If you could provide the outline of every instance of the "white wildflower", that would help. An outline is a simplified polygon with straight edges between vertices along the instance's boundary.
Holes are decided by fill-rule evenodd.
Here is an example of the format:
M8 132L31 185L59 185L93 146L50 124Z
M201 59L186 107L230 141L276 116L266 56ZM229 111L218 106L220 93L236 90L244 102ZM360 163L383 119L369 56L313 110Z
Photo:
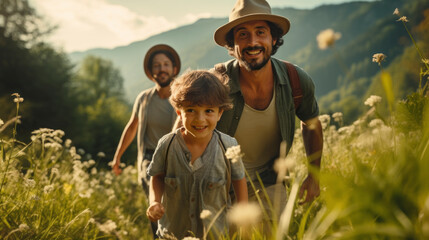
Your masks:
M47 194L48 194L53 191L54 187L52 184L50 185L46 185L44 188L44 193Z
M54 167L51 169L51 177L53 175L57 175L58 176L59 175L59 171L58 168Z
M24 101L24 99L25 98L18 97L14 98L13 102L14 101L16 103L20 103Z
M79 197L84 198L90 198L92 194L92 191L88 191L90 190L83 192L79 193Z
M212 216L212 212L209 210L205 209L201 211L200 216L201 219L207 219Z
M379 103L381 102L382 98L380 96L372 95L363 103L366 105L371 106L369 107L374 107Z
M239 227L245 227L257 224L260 221L262 212L260 207L257 203L253 202L248 202L250 203L240 203L236 205L233 206L232 209L228 212L227 217L230 223L234 224Z
M106 157L105 153L103 152L98 152L97 155L98 157L102 158Z
M384 125L384 122L380 119L374 119L367 125L371 128L375 128L380 127Z
M23 231L21 232L26 231L30 229L28 225L24 223L23 223L19 225L19 231Z
M330 116L326 114L322 115L320 115L319 118L320 121L322 126L322 129L326 129L330 124Z
M35 180L31 179L27 179L29 178L25 179L24 185L27 187L31 188L35 187L36 183Z
M424 58L423 60L422 58L422 62L425 64L429 64L429 59ZM1 120L0 119L0 121L1 121ZM0 125L1 125L1 124L0 123Z
M393 15L398 15L399 17L400 14L398 8L395 8L394 13L393 11Z
M317 36L317 40L319 48L323 50L334 45L336 41L340 39L341 37L341 33L336 32L335 33L333 29L328 29L321 31Z
M100 231L107 233L110 233L117 228L117 226L115 222L109 219L109 220L104 223L105 224L101 224L97 227L99 227Z
M199 238L193 237L186 237L181 240L201 240Z
M66 139L64 145L66 148L70 148L72 143L72 140L70 139Z
M375 54L374 54L372 58L372 62L375 62L379 64L380 66L381 64L381 63L383 60L384 62L387 56L382 53L377 53Z
M404 16L400 17L397 21L401 21L405 23L405 22L409 22L406 16Z
M332 115L332 116L334 119L334 121L338 122L342 122L343 116L344 115L340 112L337 112Z
M89 166L91 166L95 165L96 162L92 159L91 158L88 162Z
M4 122L1 118L0 121L0 126L4 125Z
M236 146L229 147L226 152L225 155L228 159L231 159L231 162L234 163L240 160L245 155L241 152L241 148L240 145L236 145Z

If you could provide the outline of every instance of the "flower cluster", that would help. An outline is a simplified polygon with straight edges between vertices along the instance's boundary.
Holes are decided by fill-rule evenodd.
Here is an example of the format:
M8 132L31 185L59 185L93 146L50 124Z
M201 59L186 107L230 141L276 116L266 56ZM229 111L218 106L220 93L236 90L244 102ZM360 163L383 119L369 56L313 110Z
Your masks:
M323 50L334 45L336 41L340 39L341 37L341 33L336 32L335 33L333 29L327 29L320 32L317 37L317 40L319 48Z
M363 103L366 105L371 106L369 107L374 107L379 103L381 102L382 98L380 96L372 95Z
M386 55L385 55L382 53L377 53L375 54L374 54L372 58L372 62L375 62L379 64L380 65L382 64L380 63L386 59Z
M240 145L236 145L238 146L233 146L228 148L225 154L225 156L229 159L231 159L231 162L234 163L240 160L244 155L241 151L241 149Z

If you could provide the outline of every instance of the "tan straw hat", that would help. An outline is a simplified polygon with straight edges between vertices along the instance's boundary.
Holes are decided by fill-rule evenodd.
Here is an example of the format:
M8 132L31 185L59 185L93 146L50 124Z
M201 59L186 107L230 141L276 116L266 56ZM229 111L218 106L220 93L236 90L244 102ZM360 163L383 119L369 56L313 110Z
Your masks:
M221 46L227 46L226 38L226 34L232 29L238 25L249 21L258 20L268 21L273 23L282 29L282 35L284 35L288 32L290 27L290 23L288 19L282 16L276 15L271 14L271 8L266 0L237 0L235 5L230 14L228 23L220 27L215 31L214 35L214 39L217 44Z
M149 61L152 55L158 52L166 52L170 53L174 60L174 61L173 65L177 68L177 72L176 73L173 77L177 76L180 71L181 65L180 58L176 51L171 47L169 45L163 44L159 44L150 48L147 52L144 59L143 64L143 68L148 78L153 81L153 77L151 69L151 66L149 66Z

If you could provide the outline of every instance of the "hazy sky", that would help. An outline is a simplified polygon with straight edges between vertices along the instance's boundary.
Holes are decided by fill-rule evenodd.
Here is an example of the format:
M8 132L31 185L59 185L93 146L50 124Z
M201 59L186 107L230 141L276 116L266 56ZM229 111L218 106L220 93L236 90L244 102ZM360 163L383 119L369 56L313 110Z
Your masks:
M119 0L30 0L30 4L50 23L55 24L59 27L47 40L67 52L80 51L98 47L109 48L126 45L132 42L145 39L153 35L187 24L195 22L198 18L211 17L227 17L234 5L236 0ZM357 0L267 0L272 7L314 8L323 4L335 4Z

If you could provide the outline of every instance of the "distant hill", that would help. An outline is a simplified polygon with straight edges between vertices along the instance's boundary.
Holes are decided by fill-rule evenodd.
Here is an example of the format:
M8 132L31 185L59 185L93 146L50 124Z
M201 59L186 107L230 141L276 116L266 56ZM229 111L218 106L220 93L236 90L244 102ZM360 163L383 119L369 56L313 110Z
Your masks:
M429 9L429 0L382 0L370 2L353 2L334 5L325 5L309 10L300 10L291 8L273 9L273 13L287 17L291 22L291 31L284 37L285 43L274 56L290 61L305 69L313 77L316 87L316 93L321 102L322 111L333 111L332 101L341 101L345 96L339 90L341 89L359 99L365 95L371 83L371 79L379 70L378 65L371 62L372 54L380 52L386 54L390 60L401 55L405 47L412 44L401 23L396 21L397 17L392 14L395 8L399 8L401 13L413 19L412 25L419 23L423 18L423 10ZM226 61L231 58L225 49L216 45L213 39L215 29L227 22L227 18L200 19L195 23L177 28L128 45L111 49L93 49L83 52L74 52L70 54L71 60L78 63L88 54L95 55L112 61L120 70L125 80L124 85L128 99L132 102L138 93L142 90L152 86L152 82L147 79L142 69L142 61L145 53L152 46L159 43L169 44L177 50L182 60L182 72L186 69L212 68L215 63ZM342 33L342 38L338 40L334 48L322 51L317 46L316 37L319 32L330 27L335 31ZM387 62L383 65L388 66L391 61ZM342 108L337 104L335 108Z

